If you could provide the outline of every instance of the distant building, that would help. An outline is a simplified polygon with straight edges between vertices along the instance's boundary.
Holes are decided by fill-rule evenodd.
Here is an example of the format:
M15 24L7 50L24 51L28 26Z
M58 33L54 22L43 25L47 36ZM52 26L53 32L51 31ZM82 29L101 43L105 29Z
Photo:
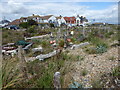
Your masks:
M56 17L57 25L58 26L60 26L62 24L66 24L66 19L65 21L64 17L60 16L58 17Z
M1 21L0 22L0 27L3 27L9 24L11 22L7 20L3 20Z
M61 15L59 16L50 15L42 16L37 15L33 14L32 16L24 17L19 18L21 19L17 19L11 22L10 25L18 25L23 22L28 22L28 20L33 20L37 22L39 24L37 25L46 24L52 23L56 26L61 26L59 25L64 24L70 26L77 26L75 25L80 26L80 25L84 26L87 22L88 24L88 19L87 21L86 17L81 16L77 15L76 17L72 16L74 17L62 17Z
M14 20L7 25L19 25L21 23L20 20L21 19L18 19Z
M81 17L78 15L77 14L76 21L76 25L78 26L82 25L83 27L88 21L86 18L86 17L81 16Z
M76 24L76 18L74 17L64 17L65 20L67 25L70 26L75 26Z

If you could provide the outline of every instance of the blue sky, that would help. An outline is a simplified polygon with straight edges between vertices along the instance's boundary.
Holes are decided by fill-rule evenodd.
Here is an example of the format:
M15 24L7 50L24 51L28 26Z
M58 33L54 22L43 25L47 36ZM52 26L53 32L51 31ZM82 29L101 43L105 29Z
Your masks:
M15 20L13 19L17 19L21 17L25 17L29 16L33 14L43 15L47 15L52 14L56 16L62 15L63 16L71 16L82 15L89 19L89 21L93 21L91 20L95 19L97 23L98 22L104 22L113 23L117 23L118 7L117 1L119 0L107 0L104 2L105 0L91 0L94 2L90 2L89 0L56 0L23 0L1 0L0 7L1 15L0 13L0 18L1 20L4 15L7 19ZM104 1L103 2L99 2L102 1Z

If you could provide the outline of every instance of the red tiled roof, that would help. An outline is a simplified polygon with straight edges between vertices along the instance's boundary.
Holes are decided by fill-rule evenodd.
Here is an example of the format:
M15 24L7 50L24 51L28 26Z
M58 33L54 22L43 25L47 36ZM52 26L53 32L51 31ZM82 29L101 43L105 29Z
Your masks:
M19 25L20 23L20 19L17 19L9 23L9 25Z
M74 24L76 20L75 17L64 17L65 21L68 23L72 22L70 23Z

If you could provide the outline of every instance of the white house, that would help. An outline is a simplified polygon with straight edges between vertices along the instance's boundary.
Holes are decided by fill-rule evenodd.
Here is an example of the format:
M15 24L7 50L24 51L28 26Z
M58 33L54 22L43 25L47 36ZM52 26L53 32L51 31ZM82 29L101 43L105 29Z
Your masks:
M76 25L80 26L80 25L84 26L88 23L88 19L87 21L86 17L81 16L81 17L78 15L77 14L76 21Z
M42 21L41 23L55 23L56 21L56 17L52 15L46 15L48 16L43 16L41 17Z
M56 18L57 22L57 26L60 26L62 24L66 24L66 23L65 19L61 16L57 17Z

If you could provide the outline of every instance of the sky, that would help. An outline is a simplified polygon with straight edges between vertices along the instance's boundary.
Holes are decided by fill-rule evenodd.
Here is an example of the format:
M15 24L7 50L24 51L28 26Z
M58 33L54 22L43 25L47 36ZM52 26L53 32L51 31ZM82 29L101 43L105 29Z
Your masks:
M78 16L76 15L84 16L91 22L99 22L112 23L117 24L118 22L118 0L85 0L1 0L0 3L0 20L2 20L4 16L5 19L12 20L19 19L21 17L25 17L33 15L31 14L40 15L51 15L60 16L58 15L67 16ZM95 19L95 21L92 20Z

